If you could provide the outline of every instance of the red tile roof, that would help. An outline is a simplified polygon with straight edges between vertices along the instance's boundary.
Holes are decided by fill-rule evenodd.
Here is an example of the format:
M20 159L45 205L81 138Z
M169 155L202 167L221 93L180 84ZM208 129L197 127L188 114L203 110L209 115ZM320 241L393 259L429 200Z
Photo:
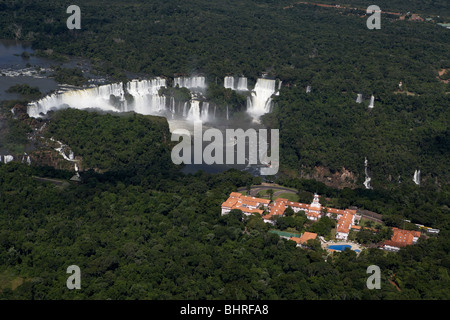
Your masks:
M315 233L308 232L304 232L300 238L300 243L304 244L305 243L309 240L314 239L318 238L317 237L317 234Z
M354 215L352 213L346 212L338 221L336 231L339 232L344 233L348 233L352 224L353 219Z
M392 228L393 232L393 236L392 236L391 240L386 240L383 244L398 247L404 247L408 245L412 245L413 243L414 237L415 237L419 238L421 234L419 231L409 230L404 230L396 228Z

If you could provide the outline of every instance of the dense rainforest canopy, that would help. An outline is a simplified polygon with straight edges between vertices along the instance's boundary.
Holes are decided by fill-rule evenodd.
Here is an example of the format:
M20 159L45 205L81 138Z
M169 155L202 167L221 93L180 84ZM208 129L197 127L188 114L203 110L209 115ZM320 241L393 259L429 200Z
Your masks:
M335 208L355 206L382 214L386 226L404 227L406 219L440 229L439 235L426 237L396 254L374 249L363 250L359 256L351 250L329 256L317 245L306 251L270 232L258 216L242 220L240 212L220 216L220 204L239 187L260 183L260 179L234 170L219 174L184 175L169 161L170 135L165 119L134 114L114 115L66 109L52 114L46 136L64 141L94 169L83 172L81 184L52 184L35 178L44 177L68 180L74 172L17 163L0 164L0 297L7 299L413 299L450 299L450 242L449 86L445 82L450 66L450 31L436 24L450 17L448 1L379 1L378 5L385 11L418 13L433 20L418 22L383 14L381 30L367 30L364 0L341 1L363 9L354 11L305 5L286 0L164 1L79 0L82 30L67 30L67 4L57 0L41 1L10 0L0 2L0 37L31 41L37 54L54 58L71 55L89 58L97 72L108 75L112 81L127 79L129 72L142 77L205 74L210 84L210 98L218 103L233 101L239 111L244 105L244 99L220 87L224 75L246 75L251 86L262 73L284 81L273 111L262 119L267 126L280 129L282 174L276 182L298 190L299 199L309 199L314 192L324 195ZM356 173L362 188L364 157L368 157L374 189L335 189L317 181L299 178L301 173L322 165L334 172L344 168ZM1 120L7 121L8 132L0 138L0 147L23 149L27 141L29 119L14 119L10 111L15 103L3 102ZM82 291L70 291L65 287L68 265L76 264L83 270ZM309 228L301 214L280 219L276 228L301 232ZM377 264L383 273L380 291L366 288L367 266ZM55 68L58 81L85 83L84 75L75 69ZM327 236L334 225L325 219L309 230ZM423 183L419 187L411 181L415 169L423 171ZM371 94L376 97L374 110L366 108ZM355 102L358 92L365 96L362 105ZM358 239L366 241L372 235L362 234ZM187 94L173 89L173 95ZM12 90L30 91L26 87ZM311 93L304 92L311 85Z
M381 1L377 4L384 11L405 14L420 14L424 21L401 20L395 15L382 13L381 30L369 30L366 26L365 2L357 0L339 3L359 10L320 7L286 0L280 1L161 1L79 1L82 25L80 30L68 30L66 4L59 1L34 2L17 0L2 2L0 13L0 37L31 41L38 54L65 54L89 58L98 72L104 73L116 80L124 80L129 72L145 77L158 76L172 77L176 74L205 74L211 87L208 98L216 104L231 104L231 110L242 110L246 100L220 89L225 74L248 76L250 87L263 72L284 82L273 113L266 120L267 125L282 130L281 166L284 171L297 175L321 165L334 172L346 169L356 174L360 186L364 176L364 157L368 158L374 186L411 179L415 170L420 169L424 181L444 183L450 179L448 150L449 142L449 86L442 70L450 69L450 32L436 23L450 20L449 8L446 1ZM56 68L56 78L83 83L83 75L63 68ZM371 95L375 95L375 109L370 111L366 108ZM355 104L357 93L363 94L363 104ZM305 95L305 86L312 86L311 95ZM399 92L400 81L403 85Z
M57 112L52 118L49 129L56 138L77 139L78 152L91 161L108 169L106 173L97 173L93 170L82 173L83 183L67 185L40 181L36 176L68 179L73 173L18 163L0 164L0 271L1 297L8 299L288 299L448 299L449 239L448 190L420 189L411 182L395 192L366 190L334 189L312 180L287 179L278 181L308 194L318 191L339 207L357 206L382 212L388 226L404 226L403 218L441 228L440 236L420 240L419 244L402 249L399 253L387 253L378 249L366 249L358 257L353 250L328 256L317 244L310 250L299 249L294 243L268 232L269 226L256 216L242 220L240 210L221 217L220 205L236 187L261 183L259 178L234 170L219 174L183 175L174 167L161 168L164 163L153 162L140 148L153 151L151 157L166 159L166 148L161 147L162 136L169 134L167 126L157 125L161 118L138 115L112 116L70 109ZM83 270L82 291L73 292L65 289L66 267L77 264ZM382 290L370 290L366 288L367 267L373 264L380 266L382 273ZM305 218L298 215L279 220L276 227L280 229L291 227L304 232ZM334 225L325 220L312 225L311 231L327 236ZM137 144L139 133L148 136L146 145L127 150L130 140ZM103 158L112 142L115 146L111 162ZM121 153L130 153L130 167L120 162ZM148 165L133 171L133 162L149 161ZM79 134L64 136L73 129Z

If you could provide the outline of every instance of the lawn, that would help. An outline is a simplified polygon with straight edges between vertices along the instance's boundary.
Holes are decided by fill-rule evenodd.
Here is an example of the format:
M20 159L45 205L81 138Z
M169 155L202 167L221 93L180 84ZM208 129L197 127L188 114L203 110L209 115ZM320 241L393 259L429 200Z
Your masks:
M282 198L288 199L289 201L298 202L299 198L298 200L298 195L293 193L282 193L277 196L277 197Z

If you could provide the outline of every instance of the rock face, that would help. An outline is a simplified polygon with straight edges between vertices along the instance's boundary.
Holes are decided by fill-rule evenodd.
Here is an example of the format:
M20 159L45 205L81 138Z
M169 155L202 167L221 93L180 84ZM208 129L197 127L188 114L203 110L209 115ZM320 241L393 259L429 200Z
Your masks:
M338 171L332 173L329 169L322 166L316 166L313 170L309 170L305 169L300 170L300 178L313 179L322 182L327 185L335 188L342 189L346 187L353 188L358 187L357 182L357 176L352 172L343 167Z

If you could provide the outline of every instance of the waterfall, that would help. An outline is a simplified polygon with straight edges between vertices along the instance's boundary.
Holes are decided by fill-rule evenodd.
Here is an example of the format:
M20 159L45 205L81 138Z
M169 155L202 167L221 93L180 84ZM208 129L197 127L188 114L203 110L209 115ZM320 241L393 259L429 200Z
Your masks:
M237 85L236 84L235 78L231 76L226 76L224 79L224 87L227 88L237 91L248 91L247 78L242 76L238 78Z
M201 120L205 122L208 121L209 117L209 103L207 102L202 102L201 115Z
M27 112L30 117L39 117L41 113L45 114L49 111L59 109L68 106L78 109L95 108L99 108L106 111L118 111L119 108L110 103L110 96L118 97L119 102L124 100L124 92L122 87L122 83L117 83L97 87L71 91L67 91L62 93L55 93L45 97L35 102L30 103L27 108Z
M3 157L3 162L6 164L14 160L14 157L11 155L6 155L4 156ZM1 160L1 155L0 157L0 162Z
M257 117L269 112L271 107L272 101L272 96L275 92L275 80L259 78L256 83L255 87L251 95L251 99L247 99L247 112L251 114L252 116Z
M234 77L230 76L226 76L224 79L224 86L225 88L235 90L234 81Z
M420 177L421 179L420 174L421 176L420 170L416 170L413 177L413 180L416 185L420 185Z
M363 99L362 94L358 94L357 96L356 103L362 103L363 101Z
M149 115L150 114L159 113L165 110L166 106L166 97L158 94L159 89L166 86L166 82L165 79L159 78L148 80L133 80L127 83L126 88L127 92L133 97L130 110L137 112L137 113Z
M174 79L174 87L179 86L187 88L191 91L191 102L185 102L183 106L172 96L159 95L160 89L166 87L166 80L158 77L146 80L133 80L126 83L116 83L81 89L54 93L28 104L27 112L30 117L38 118L50 111L64 108L85 109L97 109L110 112L134 112L147 115L162 115L170 119L175 119L178 114L185 119L202 119L206 121L211 120L212 116L209 109L209 103L203 102L202 107L197 110L197 101L205 101L204 95L201 91L207 87L204 76L194 76L192 77L178 77ZM281 88L281 80L277 85L275 80L259 78L251 94L247 96L247 111L256 118L271 111L273 94L278 94L276 87ZM225 87L229 87L239 91L248 91L247 78L243 76L237 77L226 76L225 81ZM227 107L227 119L229 119L229 113ZM214 119L216 114L216 106L214 112Z
M176 77L174 80L174 85L172 86L176 87L178 85L180 88L183 87L190 89L200 89L202 90L207 88L206 83L205 77L203 76L194 76L190 77Z
M25 163L25 162L29 165L31 165L31 160L30 156L29 156L25 153L23 157L22 156L22 161L20 162Z
M173 119L176 111L175 102L175 101L174 97L171 97L170 102L170 111L172 115L172 119Z
M374 108L374 99L375 99L373 95L372 94L370 101L370 103L368 107L371 109Z
M186 118L188 114L188 112L187 108L188 102L185 102L183 106L183 117Z
M366 188L367 189L372 189L371 184L370 186L371 179L368 174L368 161L366 157L364 162L365 168L365 178L364 185Z
M239 77L238 82L237 89L235 90L240 91L248 91L248 89L247 78L245 77Z
M307 86L306 91L306 93L310 93L311 91L311 86Z
M229 120L229 116L228 105L226 107L226 116L227 120Z
M191 101L191 106L188 113L187 118L188 120L195 121L201 121L200 106L200 101L195 99L194 99L192 100Z
M60 141L56 141L60 146L59 148L55 148L55 149L65 160L70 161L75 161L74 159L74 155L72 151L65 145L61 142ZM66 155L66 150L69 149L69 156Z
M126 84L126 91L124 89L122 83L117 83L79 90L67 91L50 95L29 104L27 110L29 117L40 117L40 113L46 114L49 110L55 110L69 106L76 109L96 108L105 111L114 111L118 112L127 111L133 111L143 114L151 114L165 110L165 96L159 96L158 90L166 85L165 79L159 78L149 80L135 80L131 81ZM126 92L132 96L133 100L130 104L125 97Z

